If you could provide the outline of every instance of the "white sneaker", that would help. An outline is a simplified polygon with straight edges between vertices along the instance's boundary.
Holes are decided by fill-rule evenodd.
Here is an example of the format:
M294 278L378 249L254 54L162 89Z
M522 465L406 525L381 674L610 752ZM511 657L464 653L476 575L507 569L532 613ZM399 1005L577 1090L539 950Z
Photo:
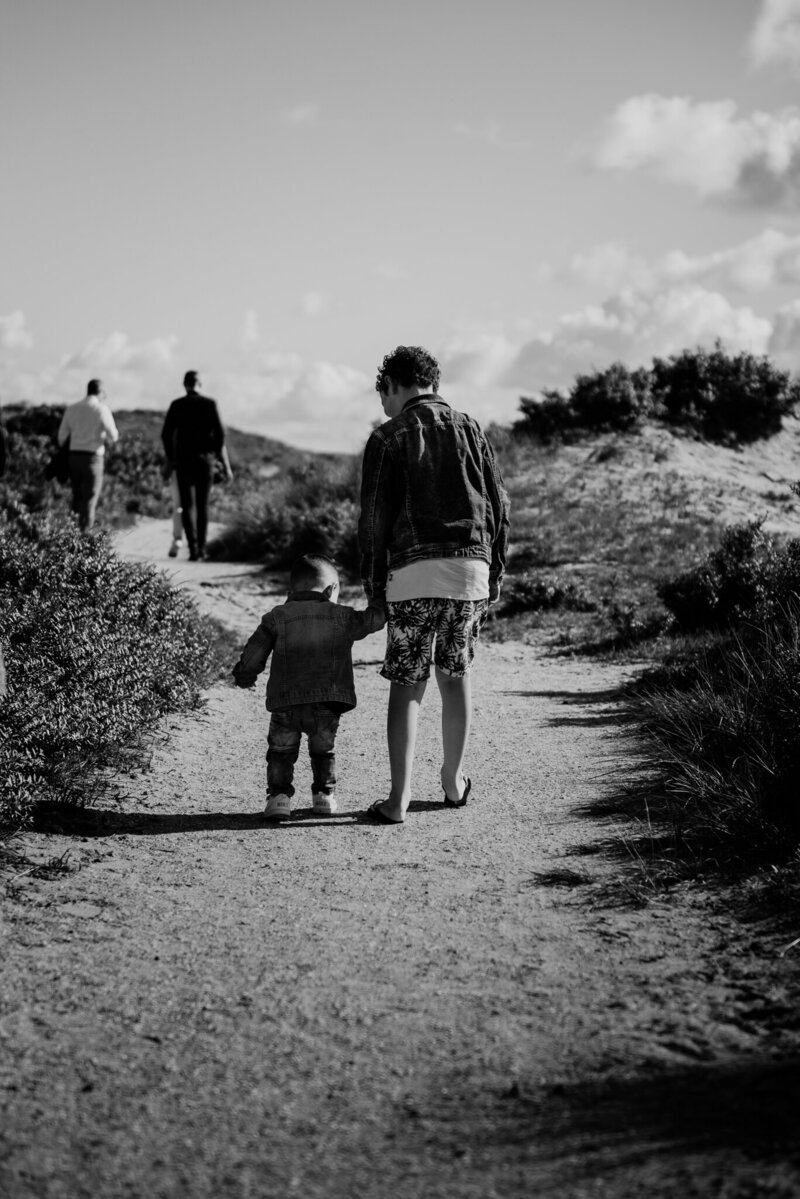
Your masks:
M264 818L272 820L281 820L291 817L291 800L286 794L278 794L276 795L268 796L264 814Z
M330 815L336 813L338 806L335 796L333 794L319 793L312 793L313 810L315 814L322 815Z
M169 558L174 558L178 556L179 551L183 544L182 540L178 539L173 539L168 552Z

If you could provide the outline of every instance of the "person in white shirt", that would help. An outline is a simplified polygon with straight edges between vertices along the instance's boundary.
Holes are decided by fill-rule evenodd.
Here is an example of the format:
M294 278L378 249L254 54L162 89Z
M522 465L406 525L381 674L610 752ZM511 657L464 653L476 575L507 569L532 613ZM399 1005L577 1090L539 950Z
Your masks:
M105 447L118 441L119 435L109 407L102 401L105 393L101 380L92 378L88 384L85 398L68 407L65 412L58 431L58 441L61 446L69 439L69 474L72 493L72 510L77 516L80 529L85 532L92 527L102 486Z

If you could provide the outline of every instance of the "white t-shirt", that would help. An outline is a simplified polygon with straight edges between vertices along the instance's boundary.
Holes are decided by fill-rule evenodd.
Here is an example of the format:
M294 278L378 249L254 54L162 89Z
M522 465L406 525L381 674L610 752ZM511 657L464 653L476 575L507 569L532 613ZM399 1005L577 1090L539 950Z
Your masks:
M487 599L489 595L489 564L478 558L451 557L424 559L390 571L387 582L386 597L388 602L422 598L447 598L459 600L474 600Z

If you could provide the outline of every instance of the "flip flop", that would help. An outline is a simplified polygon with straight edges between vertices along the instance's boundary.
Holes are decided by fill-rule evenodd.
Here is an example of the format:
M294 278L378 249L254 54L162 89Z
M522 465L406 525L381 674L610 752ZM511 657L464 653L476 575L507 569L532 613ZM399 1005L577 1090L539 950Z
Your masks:
M379 807L380 801L375 801L363 814L363 818L380 824L397 825L404 823L403 821L396 821L386 815Z
M454 800L450 799L445 792L444 797L444 807L459 808L465 806L471 790L471 779L467 778L465 781L465 785L463 793L460 799Z

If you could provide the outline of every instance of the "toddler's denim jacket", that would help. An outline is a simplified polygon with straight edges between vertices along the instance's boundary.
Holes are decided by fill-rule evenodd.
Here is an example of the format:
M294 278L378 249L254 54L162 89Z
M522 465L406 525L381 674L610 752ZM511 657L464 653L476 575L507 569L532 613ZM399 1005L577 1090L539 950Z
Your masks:
M271 711L306 703L324 702L334 704L342 711L354 708L356 703L352 658L352 643L382 628L387 623L383 601L371 602L364 611L333 603L317 591L299 591L289 594L286 602L265 614L256 630L248 640L233 671L234 681L241 687L251 686L264 668L271 653L272 659L267 687L266 708Z

